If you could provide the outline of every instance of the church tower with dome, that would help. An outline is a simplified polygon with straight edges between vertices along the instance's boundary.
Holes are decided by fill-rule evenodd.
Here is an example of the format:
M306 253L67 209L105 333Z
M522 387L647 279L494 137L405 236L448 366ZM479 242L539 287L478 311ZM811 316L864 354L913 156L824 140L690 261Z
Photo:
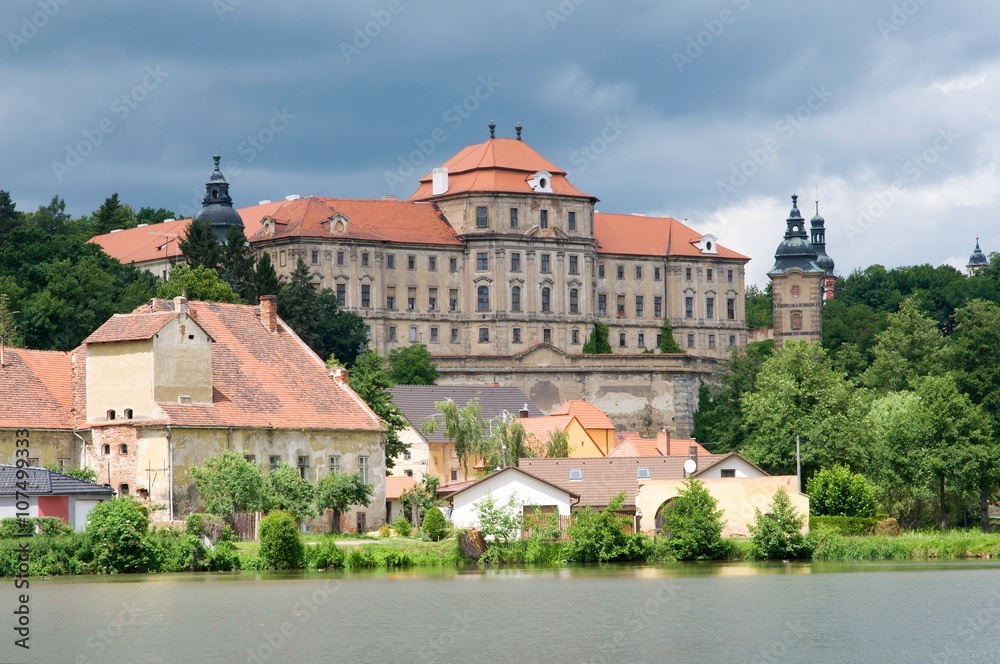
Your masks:
M983 251L980 249L979 238L977 235L975 248L970 257L969 262L966 267L968 276L972 276L983 268L989 265L989 261Z
M217 154L214 157L214 170L206 184L206 194L203 200L203 207L194 218L209 222L220 243L225 243L228 230L230 226L237 226L244 229L244 223L238 211L233 207L233 203L229 193L229 185L220 169L221 156Z
M805 221L797 206L797 195L792 195L792 208L786 221L786 232L776 251L774 265L768 273L772 287L774 341L776 350L792 339L818 343L822 338L822 307L827 290L828 276L832 296L832 282L833 262L825 252L825 236L824 219L817 214L812 220L812 242L805 229Z

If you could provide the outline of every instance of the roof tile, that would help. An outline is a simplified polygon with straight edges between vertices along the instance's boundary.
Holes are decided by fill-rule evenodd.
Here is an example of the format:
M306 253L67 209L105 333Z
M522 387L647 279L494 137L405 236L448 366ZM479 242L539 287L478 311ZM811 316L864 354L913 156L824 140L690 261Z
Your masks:
M73 401L71 389L71 365L70 354L65 352L5 348L4 362L0 369L0 428L14 428L29 427L39 429L73 429Z

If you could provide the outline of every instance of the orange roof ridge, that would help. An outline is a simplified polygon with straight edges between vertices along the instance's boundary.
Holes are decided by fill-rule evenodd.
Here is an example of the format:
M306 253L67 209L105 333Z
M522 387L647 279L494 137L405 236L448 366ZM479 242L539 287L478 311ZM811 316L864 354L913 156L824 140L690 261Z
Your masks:
M750 260L748 257L716 243L717 254L703 254L694 244L706 234L698 232L672 217L657 217L615 213L594 212L595 239L598 243L598 253L625 255L703 257L707 255L725 259Z

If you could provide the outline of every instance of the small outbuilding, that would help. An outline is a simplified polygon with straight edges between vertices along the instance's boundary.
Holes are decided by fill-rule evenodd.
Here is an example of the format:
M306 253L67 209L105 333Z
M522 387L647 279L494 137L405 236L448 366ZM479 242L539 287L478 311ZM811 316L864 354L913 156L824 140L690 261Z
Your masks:
M544 514L558 514L563 522L568 521L572 506L579 501L579 496L515 467L506 467L462 489L451 496L453 506L452 521L456 528L479 527L476 505L490 492L497 505L506 505L511 496L515 496L515 501L524 515L531 515L537 507Z
M76 531L83 531L86 526L88 514L97 504L113 498L115 494L110 486L87 481L45 468L29 467L21 469L27 472L28 478L18 479L18 467L11 465L0 465L0 518L16 518L23 509L18 509L18 500L28 502L28 517L58 517ZM22 489L25 482L28 489Z

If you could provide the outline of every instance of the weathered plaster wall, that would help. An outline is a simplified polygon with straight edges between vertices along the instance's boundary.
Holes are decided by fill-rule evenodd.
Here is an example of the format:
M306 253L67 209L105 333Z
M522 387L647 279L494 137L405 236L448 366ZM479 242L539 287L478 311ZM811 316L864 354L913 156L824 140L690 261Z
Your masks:
M30 444L28 448L30 452L29 458L38 459L38 466L45 466L51 464L58 464L61 459L68 459L71 466L76 467L80 466L81 445L70 430L36 430L28 428L29 434L28 439ZM0 429L0 463L11 464L16 464L16 442L15 429Z
M87 420L91 422L104 422L107 418L107 411L113 409L116 413L116 418L123 418L125 409L131 408L135 419L151 418L157 415L153 397L154 374L153 341L141 341L87 344Z
M190 317L184 316L169 323L153 338L154 366L154 400L162 402L177 402L181 396L186 396L196 403L210 403L212 399L212 343L210 338Z

